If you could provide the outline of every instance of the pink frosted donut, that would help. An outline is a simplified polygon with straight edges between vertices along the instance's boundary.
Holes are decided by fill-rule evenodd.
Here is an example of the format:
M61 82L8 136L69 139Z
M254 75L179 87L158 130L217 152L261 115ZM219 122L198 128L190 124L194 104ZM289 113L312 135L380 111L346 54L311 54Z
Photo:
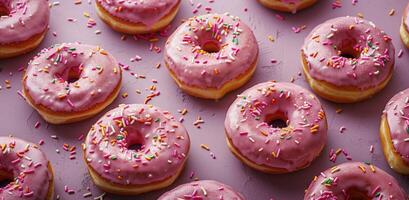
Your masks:
M266 82L254 86L241 94L233 103L228 110L225 121L225 127L228 145L231 151L243 162L251 167L264 172L273 173L287 173L302 169L308 166L319 155L326 143L327 137L327 124L325 114L318 99L308 91L297 85L290 83L282 83Z
M306 78L313 90L322 97L335 102L347 103L360 101L370 97L384 88L392 77L395 58L395 49L391 41L391 38L378 28L372 22L356 17L350 17L348 16L331 19L313 29L311 33L306 38L301 51L304 71Z
M185 163L190 146L190 140L187 131L179 121L175 120L173 116L167 111L162 111L155 107L141 104L133 104L131 105L121 105L107 113L93 126L88 135L84 144L84 154L89 171L96 185L106 191L118 194L129 195L138 194L162 188L172 184L181 172Z
M47 0L0 0L0 58L11 57L30 51L39 45L39 44L43 39L47 31L48 27L50 11Z
M397 181L393 177L382 170L370 164L366 164L358 162L347 162L331 168L323 172L318 176L316 176L305 193L304 200L343 200L356 199L391 200L407 200L407 195L403 189L399 185Z
M108 24L112 28L117 31L130 34L139 34L157 31L167 26L175 18L180 6L181 0L96 0L96 6L98 14L104 22Z
M181 89L194 96L211 99L218 99L224 96L226 93L239 87L245 83L250 79L256 67L258 56L258 45L255 37L251 29L238 18L226 14L222 15L218 14L208 14L210 15L197 16L189 19L180 26L170 37L167 42L165 47L164 58L171 75Z
M393 97L387 104L382 116L380 131L381 140L384 153L391 168L398 172L405 174L409 174L409 89L400 92Z
M244 200L245 198L239 193L233 190L231 187L216 181L208 180L201 181L197 181L181 185L159 197L158 200L189 200L217 200L215 199L224 200Z
M20 139L9 137L0 137L0 180L3 181L7 180L11 182L0 189L0 200L53 200L54 185L52 167L42 151L40 151L36 145L27 142Z
M23 91L29 104L33 106L43 117L46 121L56 124L75 122L95 115L111 103L115 99L119 92L121 86L122 72L115 58L99 47L81 44L69 43L57 45L43 50L33 59L30 62L23 80Z

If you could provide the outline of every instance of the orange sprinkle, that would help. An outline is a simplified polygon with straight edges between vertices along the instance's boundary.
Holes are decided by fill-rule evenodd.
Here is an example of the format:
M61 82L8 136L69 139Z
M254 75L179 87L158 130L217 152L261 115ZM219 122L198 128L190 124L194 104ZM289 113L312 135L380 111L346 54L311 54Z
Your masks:
M375 173L376 171L375 167L371 164L372 165L369 165L372 172Z

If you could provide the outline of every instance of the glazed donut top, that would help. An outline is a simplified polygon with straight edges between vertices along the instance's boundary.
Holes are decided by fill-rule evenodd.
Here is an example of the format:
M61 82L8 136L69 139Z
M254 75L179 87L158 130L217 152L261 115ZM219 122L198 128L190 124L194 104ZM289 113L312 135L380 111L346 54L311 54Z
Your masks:
M226 83L239 76L247 72L256 64L258 56L258 46L254 35L250 28L237 18L226 14L208 14L210 15L196 16L189 19L180 26L170 37L167 42L164 54L166 63L173 74L183 83L203 88L220 88ZM213 46L215 52L209 52L205 49L207 45Z
M350 87L361 89L371 88L377 86L385 81L391 75L394 65L394 60L395 50L390 37L378 28L371 22L360 18L347 16L331 19L313 29L306 39L302 51L309 66L309 74L314 78L337 86Z
M108 13L125 21L133 23L141 23L147 26L151 26L158 22L180 3L180 0L96 0L98 4L102 6Z
M386 116L390 131L390 136L392 140L392 144L393 144L396 151L402 158L405 162L409 164L409 89L405 89L407 90L402 91L397 94L387 103L384 113Z
M318 99L308 91L297 85L290 83L282 83L266 82L254 86L241 94L233 103L228 110L225 122L225 126L227 135L237 150L248 159L257 164L282 169L289 171L294 171L310 163L321 151L326 142L327 134L327 126L325 114ZM287 122L287 127L274 127L270 125L271 120L281 119Z
M245 198L239 193L233 190L231 187L216 181L208 180L201 181L197 181L181 185L159 197L158 200L183 200L187 199L198 200L217 200L215 199L224 200L244 200Z
M0 199L15 200L23 199L26 200L35 200L46 199L48 195L50 183L52 179L52 175L49 169L49 163L44 154L40 151L36 145L24 141L16 138L6 137L0 137L0 174L12 174L11 181L7 186L0 188Z
M0 0L0 14L3 11L8 15L0 16L0 44L7 44L25 41L36 35L44 32L48 27L50 11L47 0Z
M51 111L60 112L77 112L89 110L101 103L102 103L112 95L113 91L119 87L121 80L121 70L116 59L100 47L73 43L64 43L41 51L34 59L30 61L25 75L23 81L26 96L33 104L40 105Z
M370 164L366 164L358 162L347 162L329 169L321 173L321 175L314 178L314 181L310 185L305 195L304 200L342 200L355 199L351 197L353 194L360 193L366 197L361 199L386 200L406 200L407 196L404 190L400 188L399 184L393 177L382 170Z
M101 176L111 182L126 185L142 185L162 181L176 174L182 167L186 159L190 146L190 140L187 132L183 125L166 111L161 111L156 107L140 104L134 104L130 105L121 105L105 114L92 128L88 134L84 147L85 156L89 166Z

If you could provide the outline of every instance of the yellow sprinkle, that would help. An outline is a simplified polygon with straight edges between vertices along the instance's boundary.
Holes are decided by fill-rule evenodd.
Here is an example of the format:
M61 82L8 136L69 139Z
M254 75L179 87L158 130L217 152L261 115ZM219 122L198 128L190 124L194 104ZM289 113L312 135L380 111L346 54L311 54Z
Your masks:
M373 173L377 172L376 171L376 169L375 168L371 163L370 168Z
M188 112L188 110L186 108L182 110L181 113L182 115L186 115Z
M331 170L331 172L332 174L337 172L340 171L340 168L336 167L333 167Z
M275 40L273 36L271 35L269 35L268 38L269 41L274 42L275 42Z
M201 148L206 149L204 150L210 151L210 148L205 144L201 144L201 146L200 144Z
M128 97L128 93L124 92L122 95L123 98L127 98Z
M335 151L336 155L339 155L342 151L342 149L338 148L340 149L337 149L336 153Z
M317 132L318 132L319 126L317 123L315 126L314 124L314 126L310 128L311 133L313 134Z
M366 170L364 166L360 165L359 164L359 168L364 172L362 173L366 173Z
M87 12L83 12L83 16L87 17L88 19L90 16L91 15Z
M108 55L108 53L104 50L102 49L98 52L103 55Z
M262 131L260 131L261 134L265 136L269 136L268 135L266 132Z

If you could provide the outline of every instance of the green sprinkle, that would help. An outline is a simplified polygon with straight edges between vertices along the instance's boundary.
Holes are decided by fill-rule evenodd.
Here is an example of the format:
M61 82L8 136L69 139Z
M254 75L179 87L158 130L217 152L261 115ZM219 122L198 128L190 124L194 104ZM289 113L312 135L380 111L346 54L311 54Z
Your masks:
M321 183L324 185L332 185L333 181L333 179L331 178L327 178Z

